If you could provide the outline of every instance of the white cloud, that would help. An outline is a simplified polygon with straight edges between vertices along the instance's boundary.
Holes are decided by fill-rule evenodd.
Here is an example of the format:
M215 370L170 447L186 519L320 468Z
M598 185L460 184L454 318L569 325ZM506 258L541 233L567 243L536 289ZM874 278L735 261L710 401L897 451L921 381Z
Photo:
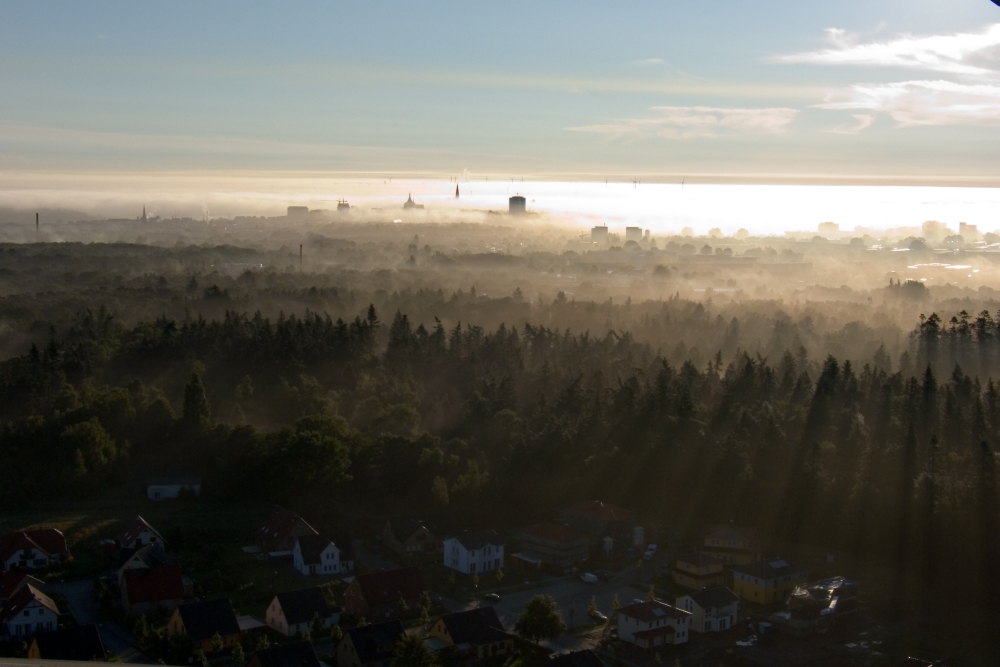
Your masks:
M816 51L776 56L771 61L782 63L898 67L977 77L997 75L1000 62L1000 23L986 26L981 32L917 36L905 34L886 41L861 43L857 35L838 28L831 28L826 31L831 47Z
M1000 126L1000 85L985 84L967 84L941 80L926 81L910 81L882 84L857 84L832 95L820 108L847 110L866 110L886 113L902 126L953 125L979 125Z
M664 107L652 107L654 115L644 118L623 119L603 124L566 128L572 131L596 133L611 139L628 139L650 136L673 139L711 138L729 134L781 134L797 115L799 110L787 108L722 108L698 106L684 107Z
M854 125L842 125L826 130L826 132L834 134L853 135L858 134L869 127L875 122L876 118L875 114L851 114L855 121Z
M630 63L635 66L649 66L662 64L663 60L660 58L649 58L647 59L643 59L635 60Z

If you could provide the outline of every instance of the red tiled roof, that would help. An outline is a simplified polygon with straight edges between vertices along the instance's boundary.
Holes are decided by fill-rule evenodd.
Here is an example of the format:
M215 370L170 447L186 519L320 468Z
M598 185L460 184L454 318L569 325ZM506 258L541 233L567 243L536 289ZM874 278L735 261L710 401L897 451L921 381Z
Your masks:
M584 534L577 531L564 524L548 523L541 523L529 527L524 530L524 534L527 536L558 543L568 543L581 541L585 541L589 538Z
M64 555L68 553L68 547L64 536L60 531L50 528L41 528L32 530L11 532L0 537L0 559L5 561L14 554L21 550L36 548L49 555Z
M619 609L619 613L643 622L650 622L664 619L665 618L685 618L691 615L690 612L685 611L664 603L657 601L647 601L629 605Z
M37 587L43 584L41 581L25 573L7 572L0 572L0 602L9 599L24 585L29 584Z
M185 596L183 578L180 568L176 565L163 565L149 568L137 568L129 569L124 572L122 585L126 590L128 600L130 604L160 602L171 600L183 600Z
M53 528L42 528L38 529L25 531L29 538L37 544L50 555L61 555L68 554L69 551L66 539L62 532Z
M417 598L427 589L420 570L416 565L402 568L364 574L357 576L352 586L356 584L363 594L369 606L396 605L401 597L406 600L411 600Z
M623 520L631 517L631 512L621 507L611 504L595 500L582 502L566 508L565 513L571 515L603 520Z
M39 602L43 606L49 609L58 615L59 611L57 605L47 596L33 586L29 584L20 589L8 602L0 613L0 621L9 621L20 613L20 611L35 601Z

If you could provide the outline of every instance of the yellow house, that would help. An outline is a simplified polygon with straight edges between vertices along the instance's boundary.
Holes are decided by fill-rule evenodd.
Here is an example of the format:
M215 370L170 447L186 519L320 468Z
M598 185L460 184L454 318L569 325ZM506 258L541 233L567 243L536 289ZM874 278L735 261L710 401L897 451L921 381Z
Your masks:
M707 526L703 532L703 542L701 552L718 558L728 564L746 565L758 560L756 541L756 530L750 527L719 524Z
M188 636L193 644L194 651L208 654L216 651L216 634L222 641L222 649L231 649L239 642L241 634L239 623L229 598L223 598L190 603L178 606L174 611L167 626L167 636Z
M725 581L724 561L713 556L701 553L679 556L672 572L674 581L677 585L694 590L699 590L703 588L714 588L724 585Z
M797 586L806 582L808 572L806 568L791 565L782 559L768 561L761 561L747 565L732 566L733 580L733 590L742 600L763 604L771 604L785 599Z
M479 660L512 654L514 647L514 636L506 632L493 607L487 606L444 615L433 624L428 631L428 637L439 641L442 648L446 648L458 656L472 657Z

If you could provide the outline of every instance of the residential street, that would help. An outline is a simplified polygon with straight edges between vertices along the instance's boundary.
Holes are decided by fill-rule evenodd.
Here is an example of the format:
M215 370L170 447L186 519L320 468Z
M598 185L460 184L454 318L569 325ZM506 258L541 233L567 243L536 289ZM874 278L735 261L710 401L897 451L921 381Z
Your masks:
M94 580L84 579L65 582L59 585L58 590L65 599L72 615L79 626L97 622L105 647L117 655L123 662L132 663L152 664L152 660L137 649L134 645L134 639L123 628L113 621L103 621L99 618L94 589Z

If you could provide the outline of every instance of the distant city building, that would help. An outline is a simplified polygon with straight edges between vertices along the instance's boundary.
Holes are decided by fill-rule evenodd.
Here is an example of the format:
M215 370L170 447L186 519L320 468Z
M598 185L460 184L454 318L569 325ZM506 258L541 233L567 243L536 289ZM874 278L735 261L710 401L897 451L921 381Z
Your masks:
M959 225L959 235L963 237L963 239L970 240L975 240L979 238L980 234L978 230L977 225L960 222Z
M143 206L143 210L141 218L142 223L143 222L147 222L147 216L145 206Z
M460 185L456 184L455 198L458 199L459 199L459 186Z
M953 233L945 224L937 221L927 221L922 224L922 235L925 239L932 240L939 240Z
M642 240L643 232L642 228L629 226L630 227L626 227L626 242L631 241L639 242Z
M592 242L604 244L608 242L608 227L606 226L596 226L591 229L591 238Z
M338 201L337 209L338 211L349 210L350 206L346 200L342 199Z
M522 215L526 213L526 200L523 196L515 195L509 198L509 215Z
M291 217L309 214L309 208L305 206L287 206L287 216Z
M425 206L417 204L412 200L412 196L408 194L408 200L404 203L403 208L406 209L423 209Z
M645 242L649 242L651 238L651 234L650 230L646 229L645 231L644 229L643 239Z
M822 235L823 234L839 234L839 224L834 222L823 222L818 224L818 233Z

